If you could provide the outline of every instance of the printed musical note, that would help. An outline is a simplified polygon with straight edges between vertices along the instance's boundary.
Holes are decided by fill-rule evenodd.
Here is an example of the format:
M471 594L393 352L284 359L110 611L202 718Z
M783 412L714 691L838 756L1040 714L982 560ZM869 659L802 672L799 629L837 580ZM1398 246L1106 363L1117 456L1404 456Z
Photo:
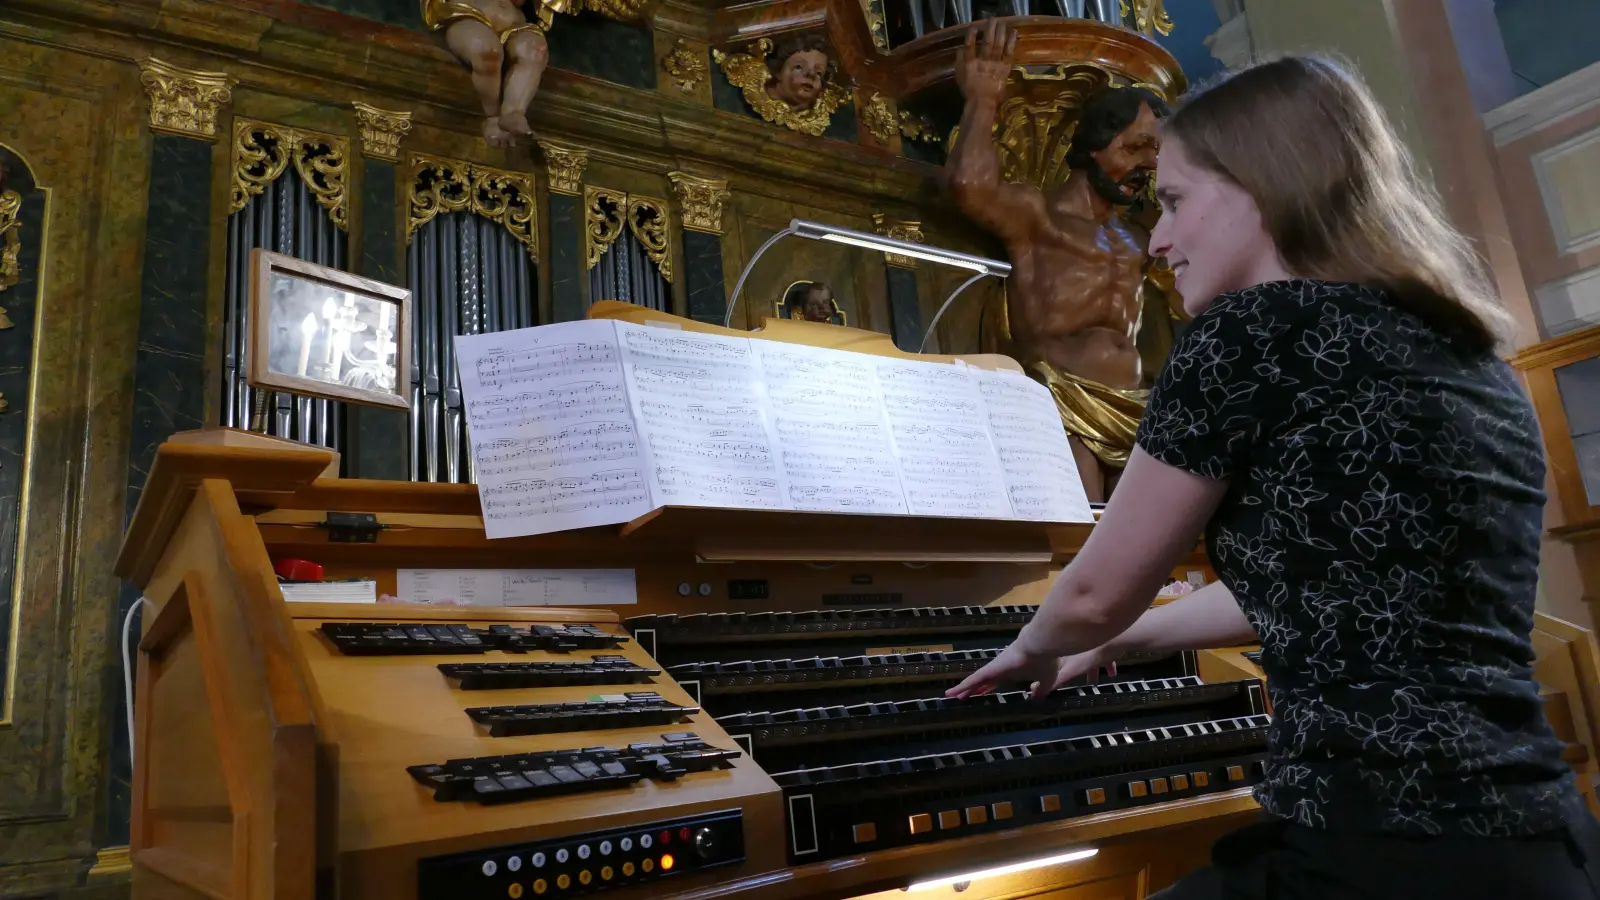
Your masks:
M1009 518L1013 513L998 457L985 420L983 400L971 370L964 366L906 360L880 359L875 366L903 476L908 507L914 514Z
M456 344L486 531L490 538L534 534L628 521L653 509L642 443L633 417L614 323L597 319L505 332L457 337Z
M622 362L634 414L644 431L648 453L654 465L649 472L651 490L658 504L776 509L785 507L781 474L777 467L774 438L762 406L761 376L749 339L681 332L617 323Z
M978 383L1016 517L1055 522L1093 522L1093 518L1074 457L1050 391L1023 374L1011 371L978 371Z
M907 508L874 370L868 357L826 349L764 341L754 341L782 452L780 462L787 486L786 498L793 509L903 515Z

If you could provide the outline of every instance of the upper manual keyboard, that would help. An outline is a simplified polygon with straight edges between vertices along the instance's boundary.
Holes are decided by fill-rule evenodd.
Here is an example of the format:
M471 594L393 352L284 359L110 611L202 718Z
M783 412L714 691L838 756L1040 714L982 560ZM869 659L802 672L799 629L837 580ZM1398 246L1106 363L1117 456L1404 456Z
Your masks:
M621 656L595 656L589 661L567 661L439 664L438 668L447 678L456 679L461 690L513 689L587 685L646 683L661 673L659 669L640 666Z
M520 652L539 650L563 652L578 649L613 649L631 638L613 634L590 624L517 626L496 624L485 630L461 624L382 623L330 622L322 624L321 631L346 655L413 655L478 654L493 650Z
M475 722L486 727L494 737L676 724L687 716L700 711L698 707L685 707L670 703L653 691L601 697L597 700L548 704L531 704L470 708L465 711Z
M799 612L777 612L669 614L630 617L624 624L630 632L653 631L658 645L669 643L717 643L739 641L793 640L833 635L864 636L905 636L918 634L963 633L1018 630L1030 620L1038 607L1015 605L936 607L877 609L829 609Z
M712 747L693 733L663 734L661 744L637 743L624 748L599 747L451 760L443 764L413 766L406 769L417 782L434 790L435 801L474 800L484 804L502 803L558 794L625 787L645 778L669 781L688 773L729 767L740 751Z

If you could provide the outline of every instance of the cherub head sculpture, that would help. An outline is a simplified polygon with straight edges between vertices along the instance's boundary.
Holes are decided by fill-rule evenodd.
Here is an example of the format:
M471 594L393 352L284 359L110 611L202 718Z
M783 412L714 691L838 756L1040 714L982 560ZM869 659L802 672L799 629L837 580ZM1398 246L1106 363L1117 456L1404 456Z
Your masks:
M837 305L831 288L825 282L797 281L788 287L780 304L781 312L791 319L823 323L843 324L843 314Z
M827 85L833 68L824 38L817 34L804 34L790 37L778 42L765 60L769 73L765 92L795 112L805 111L813 107Z

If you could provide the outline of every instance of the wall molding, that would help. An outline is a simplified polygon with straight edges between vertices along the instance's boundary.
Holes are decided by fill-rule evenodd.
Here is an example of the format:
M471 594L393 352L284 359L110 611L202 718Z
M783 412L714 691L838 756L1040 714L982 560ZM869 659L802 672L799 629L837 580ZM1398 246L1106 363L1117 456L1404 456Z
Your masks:
M1530 160L1558 254L1567 256L1600 246L1600 224L1574 234L1569 226L1568 203L1581 198L1585 191L1571 190L1571 186L1558 183L1552 170L1555 164L1575 155L1582 154L1596 161L1592 167L1586 168L1580 165L1575 169L1567 169L1566 174L1571 175L1575 171L1589 171L1592 178L1600 168L1600 126L1533 154ZM1592 219L1596 217L1591 213L1585 217Z
M1555 338L1592 326L1600 325L1600 266L1595 266L1533 288L1535 305L1542 329L1548 338Z
M1491 133L1496 147L1501 147L1532 134L1562 120L1600 105L1600 63L1595 63L1483 114L1484 125Z

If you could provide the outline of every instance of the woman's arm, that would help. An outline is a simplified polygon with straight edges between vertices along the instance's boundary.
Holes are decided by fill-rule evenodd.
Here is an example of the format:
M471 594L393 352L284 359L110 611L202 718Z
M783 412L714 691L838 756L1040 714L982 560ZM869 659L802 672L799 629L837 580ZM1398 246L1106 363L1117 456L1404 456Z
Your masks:
M1059 687L1081 676L1094 681L1102 668L1115 675L1117 659L1131 652L1162 653L1233 646L1257 642L1258 637L1227 587L1220 582L1215 582L1177 600L1148 610L1127 630L1099 648L1062 658L1054 686Z
M1058 659L1100 647L1130 628L1147 608L1181 558L1193 549L1197 537L1226 492L1228 483L1197 475L1155 459L1136 447L1109 503L1084 546L1054 582L1033 619L1001 656L949 691L951 697L987 693L1004 683L1029 683L1039 695L1049 692L1056 678Z

